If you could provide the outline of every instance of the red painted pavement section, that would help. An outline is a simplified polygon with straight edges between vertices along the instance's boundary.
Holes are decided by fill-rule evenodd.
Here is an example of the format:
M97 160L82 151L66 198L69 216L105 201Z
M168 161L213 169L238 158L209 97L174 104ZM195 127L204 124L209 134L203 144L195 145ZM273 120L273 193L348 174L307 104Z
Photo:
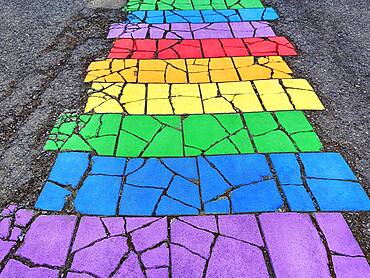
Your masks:
M112 49L109 54L108 58L123 58L146 59L167 59L190 58L207 58L245 56L295 56L297 53L293 45L284 37L274 36L276 37L258 38L248 38L240 39L240 38L187 40L165 39L120 39L116 40Z

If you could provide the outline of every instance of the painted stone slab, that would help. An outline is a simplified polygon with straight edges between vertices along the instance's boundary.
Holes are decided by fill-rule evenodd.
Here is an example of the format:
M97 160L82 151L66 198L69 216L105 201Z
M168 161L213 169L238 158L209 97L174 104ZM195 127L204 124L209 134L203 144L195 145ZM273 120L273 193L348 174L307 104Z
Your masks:
M369 266L343 217L339 214L333 213L318 213L310 216L303 214L270 214L263 214L259 217L261 226L265 239L267 248L276 277L317 277L319 273L321 277L370 277ZM341 254L337 256L335 250L331 246L335 244L344 245L346 242L350 243L352 248L360 255L353 258L351 252ZM328 250L326 250L325 244L328 244ZM293 273L302 273L296 275Z
M277 79L292 78L293 75L291 70L282 57L278 56L260 57L260 58L249 56L251 57L239 57L188 59L152 60L122 59L109 59L93 62L89 65L86 77L84 82L112 82L135 83L182 83L191 83L228 82L256 80Z
M46 143L45 150L77 151L95 152L99 155L108 155L124 157L179 157L186 156L249 153L296 152L319 151L322 146L311 125L301 111L286 111L274 113L265 112L238 114L216 114L177 116L125 116L121 114L86 114L80 115L67 113L61 115L51 132L49 139Z
M324 110L323 106L310 84L304 79L275 79L266 80L234 82L191 84L143 84L121 83L93 83L91 88L88 92L89 96L85 108L85 112L104 113L123 113L127 115L139 114L156 115L170 115L223 113L232 113L289 110Z
M192 10L160 11L135 11L128 13L126 23L146 23L151 24L174 23L210 23L233 22L253 21L270 20L274 20L278 19L278 15L273 8L267 7L269 8L242 9L234 10L227 9L223 10Z
M263 3L259 0L240 0L236 1L230 0L220 0L216 1L208 0L128 0L126 6L122 8L125 11L152 10L209 10L228 9L259 8L263 8Z
M250 21L248 22L232 22L210 23L174 23L168 24L126 23L116 23L111 25L108 34L108 39L119 38L146 39L146 38L155 39L199 39L222 38L246 38L269 37L276 36L268 22L264 21Z
M364 256L342 216L337 213L311 215L290 213L286 214L272 213L264 213L259 216L252 215L161 217L126 217L68 216L54 215L37 211L13 208L5 209L0 218L11 224L6 227L11 234L16 234L12 240L6 239L0 242L13 242L17 245L12 251L6 250L4 258L0 258L0 277L7 277L87 277L172 277L214 277L313 277L319 272L323 278L335 273L337 277L370 277L370 268ZM353 251L336 256L336 249L331 249L331 245L340 243L340 239L351 243L351 251L355 250L356 256L351 258ZM14 223L20 210L32 216L21 228ZM315 223L318 219L324 233L320 235ZM330 227L330 234L324 231L328 222ZM51 262L61 260L62 264L52 264ZM325 242L329 243L329 250L325 250ZM50 238L59 239L58 243ZM330 273L329 267L335 270Z
M271 161L283 190L287 198L289 205L292 210L302 211L311 211L315 208L323 211L366 211L370 210L370 202L369 198L362 187L357 181L355 176L350 168L339 154L335 153L323 153L320 155L313 153L301 153L298 160L294 154L281 154L277 155L273 154L270 155ZM312 201L311 195L316 200ZM304 179L300 176L304 173ZM308 188L309 194L306 193Z
M114 42L113 46L107 58L122 59L175 59L198 58L244 57L247 56L293 56L297 55L293 45L284 37L275 36L266 38L253 38L203 39L189 40L167 39L118 39Z
M264 155L258 154L186 157L178 158L122 158L92 155L81 152L63 152L58 154L55 164L36 204L37 208L54 211L66 210L95 215L178 215L223 214L284 210L285 211L370 211L370 200L341 156L337 153L279 154ZM335 172L339 176L344 172L348 172L340 187L330 186L338 179L326 177L329 172ZM321 170L312 177L309 172L318 165ZM342 249L332 246L339 253L346 253ZM324 179L326 184L320 183ZM308 161L307 155L311 157Z

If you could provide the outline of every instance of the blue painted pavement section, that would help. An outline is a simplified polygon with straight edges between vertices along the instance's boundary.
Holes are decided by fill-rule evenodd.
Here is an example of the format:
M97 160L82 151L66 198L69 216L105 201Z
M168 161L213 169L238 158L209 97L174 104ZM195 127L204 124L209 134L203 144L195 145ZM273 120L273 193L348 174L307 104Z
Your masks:
M84 214L101 215L183 215L244 213L279 210L284 204L282 196L284 196L291 211L370 211L370 202L368 197L351 170L339 153L272 154L268 155L257 154L212 156L181 158L121 158L89 155L77 152L59 153L48 180L36 204L36 208L55 211L62 210L68 201L68 207L73 206L77 212ZM267 161L271 161L271 169Z
M152 24L175 23L205 23L228 22L254 21L265 20L274 20L278 19L278 15L273 8L267 7L269 8L244 9L232 10L185 10L163 11L135 11L128 14L125 23L148 23Z

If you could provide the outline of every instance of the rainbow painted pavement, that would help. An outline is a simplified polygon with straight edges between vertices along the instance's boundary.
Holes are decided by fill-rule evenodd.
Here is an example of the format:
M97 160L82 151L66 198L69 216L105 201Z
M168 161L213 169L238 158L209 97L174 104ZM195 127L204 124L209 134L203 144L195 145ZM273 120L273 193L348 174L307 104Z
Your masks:
M370 266L341 213L345 211L370 211L370 199L340 153L328 152L305 115L306 110L323 111L324 106L307 80L295 76L283 56L298 56L294 45L285 37L276 35L269 21L279 18L274 9L263 6L260 0L171 0L129 0L123 10L128 12L125 22L112 24L107 37L115 40L106 60L90 63L84 82L91 83L83 115L68 111L62 114L51 131L44 150L57 152L55 163L34 207L30 209L10 205L0 213L0 277L303 277L370 277Z

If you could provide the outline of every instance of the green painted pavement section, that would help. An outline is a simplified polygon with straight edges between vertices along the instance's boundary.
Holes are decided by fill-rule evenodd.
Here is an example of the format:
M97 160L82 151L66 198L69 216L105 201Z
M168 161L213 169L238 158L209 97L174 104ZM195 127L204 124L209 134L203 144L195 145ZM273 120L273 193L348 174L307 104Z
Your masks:
M276 113L265 112L236 114L194 115L184 116L124 116L120 114L62 114L51 132L50 137L45 146L45 150L78 151L94 152L99 155L106 155L128 157L178 157L187 156L250 153L297 152L320 151L322 147L318 137L302 111L274 112Z
M121 9L124 11L136 11L140 10L144 11L159 10L220 10L233 9L258 8L265 8L260 0L195 0L135 0L129 0L126 6Z

